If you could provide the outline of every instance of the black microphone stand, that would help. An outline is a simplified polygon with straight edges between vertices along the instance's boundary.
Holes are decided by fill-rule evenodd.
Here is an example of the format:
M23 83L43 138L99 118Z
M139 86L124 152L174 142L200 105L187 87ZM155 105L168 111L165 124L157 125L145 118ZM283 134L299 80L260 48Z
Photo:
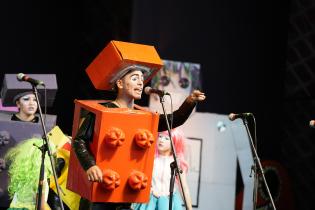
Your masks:
M36 210L40 210L41 209L42 201L42 194L44 179L44 171L45 167L44 165L45 155L46 151L47 151L50 161L53 173L54 179L56 186L57 192L59 199L61 210L64 210L63 202L62 202L60 194L60 188L57 179L57 177L54 162L48 143L47 132L46 133L45 121L44 123L41 107L39 102L38 91L36 85L32 84L33 91L36 98L39 112L40 119L44 135L43 136L43 145L38 149L40 149L42 153L41 158L41 163L39 179L37 194L36 205Z
M164 104L164 99L163 95L159 95L161 106L162 104L163 113L165 117L166 122L169 136L171 145L171 148L173 156L174 161L170 164L171 172L170 184L169 193L170 191L169 200L169 210L172 210L173 196L175 180L176 176L178 175L181 187L185 205L186 209L188 209L187 204L186 198L182 182L181 177L182 170L179 168L177 158L175 149L171 134L170 126L169 123L165 109Z
M254 165L252 166L251 170L254 171L254 191L253 198L254 210L256 210L257 193L258 185L258 180L257 165L260 173L262 177L269 197L271 202L271 204L274 210L276 210L276 208L271 194L266 180L265 177L263 168L261 164L261 162L257 153L256 148L253 142L253 140L251 134L249 130L247 118L245 117L242 118L242 119L246 129L248 137L249 137L251 147L254 157L253 156L254 161ZM253 114L252 116L254 117Z

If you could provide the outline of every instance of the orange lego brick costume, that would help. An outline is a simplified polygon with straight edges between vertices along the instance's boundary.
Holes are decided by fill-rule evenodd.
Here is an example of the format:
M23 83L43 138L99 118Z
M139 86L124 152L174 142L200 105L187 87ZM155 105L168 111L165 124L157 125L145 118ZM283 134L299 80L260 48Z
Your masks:
M73 161L72 169L68 174L73 178L67 180L69 185L72 190L77 192L86 198L94 202L147 202L150 191L150 187L154 153L154 143L157 136L158 122L158 115L147 111L139 110L130 110L123 108L108 108L103 106L97 101L76 101L74 125L74 133L76 133L79 123L80 110L83 108L95 114L95 125L94 130L95 134L90 144L90 149L93 154L96 163L103 171L103 183L91 182L88 181L84 171L77 160L72 155L69 162Z

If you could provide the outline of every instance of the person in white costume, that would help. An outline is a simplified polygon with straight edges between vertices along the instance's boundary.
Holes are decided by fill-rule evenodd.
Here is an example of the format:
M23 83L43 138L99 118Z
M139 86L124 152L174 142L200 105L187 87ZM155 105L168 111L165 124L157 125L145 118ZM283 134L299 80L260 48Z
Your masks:
M157 144L157 149L154 161L150 199L149 203L143 203L133 204L133 208L136 210L163 210L168 209L169 205L169 191L171 174L171 170L170 165L174 160L171 148L171 144L169 136L167 131L159 132L159 136ZM171 133L179 165L183 172L181 175L181 178L187 204L188 209L191 210L192 208L191 199L187 182L186 178L186 174L188 169L188 165L184 158L185 144L185 139L182 131L177 128L176 129L172 129ZM180 186L179 180L176 180L175 185L173 196L173 201L172 210L183 210L181 195L183 195Z

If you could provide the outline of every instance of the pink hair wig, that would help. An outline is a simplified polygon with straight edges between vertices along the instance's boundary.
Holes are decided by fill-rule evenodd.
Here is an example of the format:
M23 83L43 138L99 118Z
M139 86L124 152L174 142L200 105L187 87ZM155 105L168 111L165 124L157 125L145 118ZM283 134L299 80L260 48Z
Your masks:
M171 135L175 149L176 154L179 164L180 168L185 172L187 172L188 168L188 164L184 157L185 151L185 140L184 133L178 128L173 128L171 131ZM160 134L169 136L168 131L162 131L164 132L160 132ZM156 148L155 155L157 156L159 155L157 147Z

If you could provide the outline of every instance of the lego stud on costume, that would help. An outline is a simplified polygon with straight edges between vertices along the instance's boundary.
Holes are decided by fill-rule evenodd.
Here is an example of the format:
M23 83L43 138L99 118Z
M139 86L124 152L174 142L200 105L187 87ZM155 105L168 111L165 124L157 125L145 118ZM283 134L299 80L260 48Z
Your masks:
M110 146L111 147L115 148L121 146L125 140L125 133L120 129L116 127L112 127L106 132L105 136L105 140L106 144Z
M149 130L143 129L138 129L134 137L135 143L140 147L144 149L150 148L153 143L154 143L154 139L153 135Z
M134 190L142 190L146 188L148 184L148 177L143 173L139 171L133 171L130 175L128 181L130 187Z
M116 171L109 169L107 169L103 171L103 181L102 186L107 190L113 190L118 187L119 187L121 182L120 176Z

